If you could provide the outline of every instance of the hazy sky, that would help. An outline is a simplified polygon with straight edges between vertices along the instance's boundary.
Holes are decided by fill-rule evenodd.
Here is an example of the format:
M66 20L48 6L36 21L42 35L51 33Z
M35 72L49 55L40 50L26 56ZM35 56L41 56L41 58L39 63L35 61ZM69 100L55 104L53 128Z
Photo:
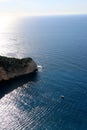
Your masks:
M53 14L51 15L56 14L87 14L87 0L0 0L0 14L8 14L8 15L10 14L15 15L13 14L22 15L44 15Z

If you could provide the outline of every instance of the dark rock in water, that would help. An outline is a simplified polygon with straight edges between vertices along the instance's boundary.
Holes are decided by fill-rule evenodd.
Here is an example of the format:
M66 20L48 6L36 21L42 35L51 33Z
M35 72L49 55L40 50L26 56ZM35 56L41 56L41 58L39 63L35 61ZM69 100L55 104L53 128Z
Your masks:
M11 58L0 56L0 81L7 80L20 76L32 73L36 71L37 70L37 66L35 62L34 62L32 58L22 58L24 59Z

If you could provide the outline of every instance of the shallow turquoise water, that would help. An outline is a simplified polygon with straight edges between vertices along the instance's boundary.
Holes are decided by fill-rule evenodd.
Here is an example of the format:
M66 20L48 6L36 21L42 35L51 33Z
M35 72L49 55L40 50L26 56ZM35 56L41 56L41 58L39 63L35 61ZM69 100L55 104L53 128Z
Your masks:
M87 71L87 16L83 16L67 16L45 17L29 17L21 18L16 21L12 23L0 33L0 54L2 55L20 57L32 57L36 61L38 65L44 66L44 69L40 70L35 76L18 79L13 81L0 86L0 129L3 130L87 130ZM65 96L64 100L60 99L61 94Z

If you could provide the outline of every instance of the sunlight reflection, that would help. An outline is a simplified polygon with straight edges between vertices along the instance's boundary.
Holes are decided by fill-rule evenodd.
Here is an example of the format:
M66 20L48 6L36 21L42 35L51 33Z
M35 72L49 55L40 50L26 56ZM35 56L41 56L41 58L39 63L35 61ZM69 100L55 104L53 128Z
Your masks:
M37 47L38 38L36 34L37 34L37 29L38 28L34 27L34 19L29 18L29 23L26 23L26 19L23 17L10 17L0 16L0 55L19 58L27 57L31 57L32 53L35 53L35 50ZM30 24L29 25L27 28L26 24Z
M8 16L0 16L0 33L5 33L11 30L8 30L8 29L11 24L11 23L15 22L16 18L15 16L15 18Z
M19 43L23 41L23 40L24 39L20 38L20 34L17 33L17 29L16 24L18 20L18 18L16 17L14 18L9 16L5 17L7 16L0 16L0 55L8 56L17 57L21 57L24 55L22 54L19 55L19 49L22 53L23 52L23 48L20 47Z

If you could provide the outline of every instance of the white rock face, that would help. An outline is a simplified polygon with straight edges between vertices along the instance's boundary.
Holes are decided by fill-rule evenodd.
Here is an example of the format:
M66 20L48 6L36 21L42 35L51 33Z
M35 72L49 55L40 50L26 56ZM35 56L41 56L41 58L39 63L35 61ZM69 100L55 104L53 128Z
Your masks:
M13 58L9 58L0 56L0 81L4 80L8 80L16 77L28 74L35 72L37 70L37 66L35 62L30 58L19 59Z

